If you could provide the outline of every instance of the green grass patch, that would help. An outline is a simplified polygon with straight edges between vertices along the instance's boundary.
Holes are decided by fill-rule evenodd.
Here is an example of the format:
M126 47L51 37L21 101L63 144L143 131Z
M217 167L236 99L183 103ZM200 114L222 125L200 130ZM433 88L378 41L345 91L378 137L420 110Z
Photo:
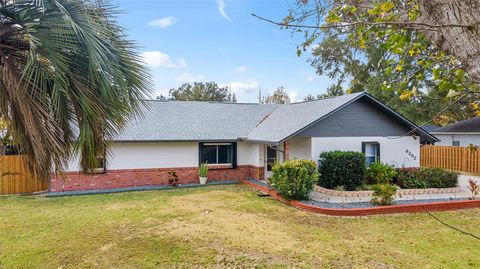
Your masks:
M126 268L191 267L197 268L234 267L361 268L480 268L480 254L479 241L461 234L442 225L426 214L408 214L350 218L329 217L297 210L269 198L261 198L249 187L236 185L199 188L52 198L28 197L0 197L0 268ZM434 213L440 218L461 229L480 235L480 209Z

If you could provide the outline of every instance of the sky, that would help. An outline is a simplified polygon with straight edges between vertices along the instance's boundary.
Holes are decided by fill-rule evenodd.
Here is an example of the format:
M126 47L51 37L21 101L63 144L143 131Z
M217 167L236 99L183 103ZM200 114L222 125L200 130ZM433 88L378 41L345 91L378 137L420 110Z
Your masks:
M185 83L213 81L223 86L228 86L236 95L239 102L257 102L259 89L264 94L270 93L280 86L284 86L293 101L301 101L306 95L324 93L330 82L328 78L318 76L307 61L309 52L298 57L296 53L296 46L303 38L300 34L294 35L288 30L283 30L276 26L253 17L252 13L275 20L280 20L287 15L289 6L294 5L294 0L189 0L112 0L122 12L118 19L120 24L127 29L128 34L140 47L139 51L150 68L155 88L155 95L168 95L168 91Z

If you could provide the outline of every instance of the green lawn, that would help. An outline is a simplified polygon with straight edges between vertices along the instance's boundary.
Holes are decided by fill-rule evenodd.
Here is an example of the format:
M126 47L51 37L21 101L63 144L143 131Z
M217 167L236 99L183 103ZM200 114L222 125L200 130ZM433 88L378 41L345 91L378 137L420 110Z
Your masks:
M441 225L426 214L376 216L357 218L345 218L331 217L300 211L268 198L258 197L253 189L239 185L229 185L203 188L55 198L9 197L0 197L0 268L154 268L158 267L203 268L243 267L372 268L480 268L480 242ZM459 228L480 235L480 209L462 211L435 213L438 217Z

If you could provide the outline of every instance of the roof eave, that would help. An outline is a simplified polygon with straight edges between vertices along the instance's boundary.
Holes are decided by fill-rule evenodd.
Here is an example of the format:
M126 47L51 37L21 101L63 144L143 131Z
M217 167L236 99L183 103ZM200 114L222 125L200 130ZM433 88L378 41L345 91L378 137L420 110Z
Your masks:
M431 134L440 135L480 135L480 132L464 132L466 131L460 132L451 132L453 131L447 132L440 132L434 131L436 132L430 132Z

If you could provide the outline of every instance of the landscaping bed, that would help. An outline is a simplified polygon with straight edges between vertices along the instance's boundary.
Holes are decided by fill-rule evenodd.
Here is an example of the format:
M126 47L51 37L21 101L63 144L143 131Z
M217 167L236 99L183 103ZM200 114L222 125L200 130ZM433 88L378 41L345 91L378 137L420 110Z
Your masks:
M180 184L173 186L169 185L147 186L130 187L107 189L90 190L78 191L73 191L51 192L37 194L40 196L51 197L56 197L80 195L103 194L125 192L140 191L163 190L185 188L192 188L209 186L220 185L238 184L240 182L236 180L231 180L229 181L212 181L205 184L196 183Z
M302 203L319 207L324 208L344 209L365 208L379 207L379 205L374 204L371 202L350 202L346 203L324 202L312 200L308 200L306 201L299 201ZM444 202L459 201L465 201L468 199L460 198L444 198L442 199L432 199L410 200L399 200L392 203L392 205L418 205L430 203Z
M408 200L402 200L396 201L391 205L386 206L375 204L371 202L327 202L308 200L287 200L265 183L258 180L250 179L240 181L268 194L272 197L278 200L295 207L313 212L329 215L340 216L362 216L380 214L403 213L418 213L432 211L443 211L463 209L474 208L480 207L480 200L471 200L464 198L428 199Z

